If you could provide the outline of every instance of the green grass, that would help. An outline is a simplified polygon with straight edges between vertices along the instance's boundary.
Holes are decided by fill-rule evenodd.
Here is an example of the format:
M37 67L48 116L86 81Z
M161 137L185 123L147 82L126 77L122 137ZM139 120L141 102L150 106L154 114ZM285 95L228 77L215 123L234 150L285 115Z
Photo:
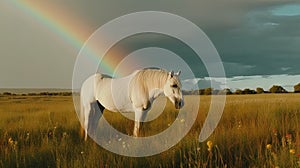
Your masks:
M0 96L0 167L215 167L300 167L300 157L296 155L300 154L300 94L263 94L259 95L229 95L222 118L214 133L207 139L213 143L211 150L208 150L207 141L203 143L198 143L198 137L210 105L210 96L201 96L200 106L197 119L189 133L176 145L167 151L157 155L141 158L126 157L114 154L97 145L91 140L84 142L80 134L80 125L73 107L72 97L64 96ZM154 135L167 128L176 119L177 112L168 101L166 109L158 118L143 125L142 131L144 136ZM105 111L104 116L116 129L127 134L132 134L133 122L120 114ZM193 103L193 96L186 96L185 100Z

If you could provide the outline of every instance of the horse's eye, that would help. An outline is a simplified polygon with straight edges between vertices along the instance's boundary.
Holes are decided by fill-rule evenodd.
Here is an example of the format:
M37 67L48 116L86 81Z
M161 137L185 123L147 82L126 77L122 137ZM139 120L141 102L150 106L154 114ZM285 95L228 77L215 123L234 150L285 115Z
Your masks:
M179 86L176 84L173 85L171 85L171 87L176 88Z

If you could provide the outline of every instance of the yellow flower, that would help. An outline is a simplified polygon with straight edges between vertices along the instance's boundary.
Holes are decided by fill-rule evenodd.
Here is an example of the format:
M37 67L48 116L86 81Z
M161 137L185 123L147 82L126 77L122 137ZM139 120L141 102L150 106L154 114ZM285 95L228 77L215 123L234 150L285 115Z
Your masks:
M212 147L213 143L212 141L207 141L207 145L208 147Z
M295 154L295 149L291 149L289 150L290 154Z
M208 141L207 143L208 149L208 151L211 151L212 150L213 142L212 141Z
M266 147L269 151L272 147L272 145L271 144L267 144Z

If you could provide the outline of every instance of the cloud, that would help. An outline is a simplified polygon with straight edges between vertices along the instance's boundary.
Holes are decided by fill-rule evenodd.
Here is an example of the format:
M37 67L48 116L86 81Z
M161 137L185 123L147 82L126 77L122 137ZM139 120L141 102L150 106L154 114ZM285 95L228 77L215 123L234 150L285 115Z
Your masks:
M216 37L217 44L216 45L219 50L220 54L225 62L230 62L241 66L236 66L233 64L226 69L230 76L243 75L271 75L287 73L288 74L300 74L300 70L297 65L300 60L299 53L300 55L300 48L298 47L300 43L300 31L299 33L300 25L300 16L284 16L272 15L271 11L276 8L280 7L285 5L277 5L260 8L254 8L244 15L243 23L235 28L225 32L220 37ZM254 68L243 67L240 65L250 65ZM289 67L289 69L284 69L284 73L282 67ZM223 41L219 38L227 39ZM237 67L236 72L233 67Z
M271 10L272 14L272 15L279 16L296 16L300 15L300 4L288 4L286 5L280 6Z
M189 1L169 0L161 1L157 0L149 1L129 0L93 1L87 2L80 0L73 3L66 1L55 1L51 2L51 6L54 10L56 7L63 8L66 14L71 13L70 16L75 13L77 17L70 17L70 22L85 23L88 30L84 30L86 34L90 34L102 25L111 20L122 15L134 12L148 10L164 11L176 14L186 18L198 25L208 36L216 47L224 63L226 73L228 77L240 76L267 75L274 75L283 74L296 75L300 74L299 64L300 60L300 50L299 46L300 42L300 22L299 7L300 5L298 0L255 0L249 1L233 0L221 1L223 0L211 1ZM71 87L71 82L73 66L78 51L66 43L59 40L57 36L38 24L34 19L25 17L24 13L19 11L15 12L8 2L0 1L0 19L3 23L0 32L1 37L0 44L5 47L0 52L2 60L0 64L1 71L0 72L1 81L5 81L0 87ZM196 76L201 77L208 76L204 65L192 59L186 59L188 64L199 67ZM172 43L164 42L167 49L175 49L176 53L188 56L191 54L188 48L182 48L182 45L176 45L172 47ZM38 5L45 6L50 5L42 0ZM205 86L209 84L201 80ZM36 82L37 78L41 82Z
M278 23L268 22L263 24L265 25L263 26L271 26L271 27L275 26L279 26L281 24Z
M286 71L292 68L290 67L281 67L282 72L283 71Z
M293 86L300 82L300 75L288 75L284 74L286 75L271 75L267 77L258 75L254 76L237 76L229 78L226 79L226 85L223 78L221 81L217 78L210 78L192 79L188 79L183 81L183 86L187 86L186 83L194 84L194 85L189 85L188 87L184 87L185 90L194 90L198 88L202 89L204 88L213 87L210 85L212 81L213 82L218 83L218 87L214 87L212 88L219 89L229 88L232 90L249 88L254 90L258 87L262 87L265 90L269 90L269 88L273 85L278 85L282 86L289 91L293 91ZM195 85L195 81L199 81Z
M210 87L216 89L220 89L227 88L226 83L226 78L220 78L210 77L207 77L203 78L199 78L187 79L183 81L182 80L183 90L195 90L208 88Z
M248 88L252 89L256 89L256 87L261 87L265 89L263 90L267 90L273 85L279 85L284 87L289 91L293 91L293 86L300 82L300 75L291 75L283 74L281 75L273 75L269 76L266 78L263 76L258 76L260 75L254 76L242 76L230 78L227 79L227 86L232 89L238 89L236 88L243 89ZM240 80L235 80L238 79Z

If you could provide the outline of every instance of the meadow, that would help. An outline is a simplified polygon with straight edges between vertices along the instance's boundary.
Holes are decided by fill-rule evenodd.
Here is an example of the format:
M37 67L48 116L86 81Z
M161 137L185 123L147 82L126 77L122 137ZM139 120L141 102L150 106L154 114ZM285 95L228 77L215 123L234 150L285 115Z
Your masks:
M285 94L228 95L223 115L216 129L206 142L200 143L198 137L210 105L211 96L200 96L200 107L196 121L187 135L176 145L167 151L154 156L138 158L121 156L110 152L97 145L90 139L85 143L80 134L80 124L77 118L71 96L24 96L0 95L0 167L207 167L211 168L224 167L282 167L300 167L300 94L285 93ZM156 119L143 125L142 131L145 136L155 134L165 129L176 118L177 112L168 101L163 114ZM130 134L133 128L133 122L129 120L120 114L105 111L104 116L114 127L122 132ZM185 96L185 101L194 101L192 96Z

